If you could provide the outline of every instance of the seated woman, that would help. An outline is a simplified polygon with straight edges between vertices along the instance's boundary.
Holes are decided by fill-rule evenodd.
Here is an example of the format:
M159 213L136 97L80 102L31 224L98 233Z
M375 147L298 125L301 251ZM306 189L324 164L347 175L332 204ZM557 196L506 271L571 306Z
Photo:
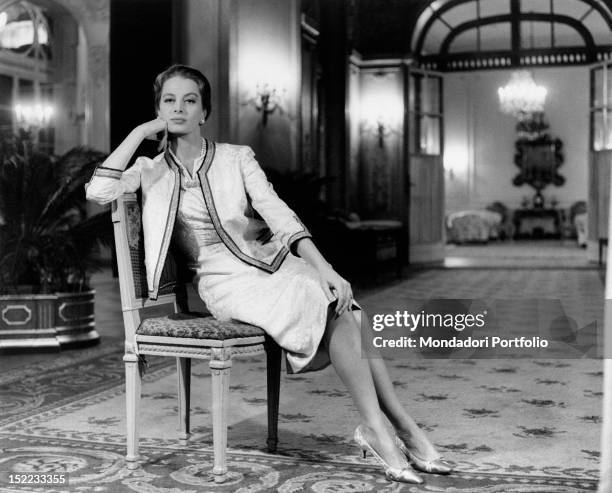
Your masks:
M394 481L419 483L423 480L409 467L408 459L416 469L424 472L446 474L451 472L450 466L441 459L425 435L398 401L383 359L362 359L360 345L360 326L368 317L353 299L350 284L337 273L315 247L308 231L295 214L276 194L248 147L217 143L201 137L200 129L210 114L211 98L209 81L197 69L181 65L174 65L158 75L154 83L156 119L137 126L97 169L86 187L88 199L104 204L114 200L124 193L142 189L145 260L150 297L156 299L161 272L171 240L177 242L186 254L194 271L197 290L212 314L220 320L234 319L261 327L285 350L291 373L313 370L332 364L347 387L364 422L355 429L355 439L364 452L369 451L382 463L387 477ZM164 131L165 151L154 158L138 157L133 166L123 171L143 139ZM261 215L265 222L253 218L253 209ZM266 224L274 235L266 234Z

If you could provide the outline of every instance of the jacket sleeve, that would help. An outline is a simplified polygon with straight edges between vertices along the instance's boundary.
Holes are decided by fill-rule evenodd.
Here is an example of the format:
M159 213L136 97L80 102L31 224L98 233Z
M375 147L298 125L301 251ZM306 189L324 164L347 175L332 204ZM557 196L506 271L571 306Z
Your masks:
M145 160L145 157L139 157L131 167L124 171L98 166L89 182L85 186L87 199L94 201L102 205L112 202L125 193L135 192L140 186L140 175L142 166Z
M254 157L254 153L250 147L244 145L240 150L239 157L242 175L246 190L251 199L252 206L261 216L267 224L275 238L279 239L281 243L295 252L291 247L297 240L312 236L308 230L295 213L275 192L272 185L267 179L263 171Z

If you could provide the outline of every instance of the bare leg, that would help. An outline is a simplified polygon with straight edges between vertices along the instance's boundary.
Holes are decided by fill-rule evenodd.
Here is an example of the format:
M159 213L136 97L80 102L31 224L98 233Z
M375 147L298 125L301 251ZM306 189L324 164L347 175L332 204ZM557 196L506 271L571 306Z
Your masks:
M361 358L361 347L360 334L356 327L355 319L348 311L337 319L330 317L327 324L325 338L331 361L336 371L348 390L363 420L372 430L376 436L367 438L391 467L398 468L407 467L407 462L404 456L394 444L393 435L386 425L386 421L380 408L369 364L366 359Z
M423 431L419 428L417 424L404 408L398 398L388 372L385 362L382 358L368 358L369 365L380 407L391 423L401 434L408 447L413 450L420 457L427 460L437 458L439 455ZM360 318L365 316L364 321L369 324L367 330L372 330L366 313L362 311L354 311L355 319L356 323L360 326L361 322Z

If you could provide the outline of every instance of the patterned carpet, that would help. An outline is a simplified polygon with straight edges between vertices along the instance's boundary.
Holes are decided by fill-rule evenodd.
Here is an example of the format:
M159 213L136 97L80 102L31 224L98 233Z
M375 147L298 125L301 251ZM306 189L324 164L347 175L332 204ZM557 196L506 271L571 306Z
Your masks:
M127 471L123 461L125 434L122 347L115 339L75 356L35 364L26 371L16 368L0 375L0 471L51 471L63 464L71 473L69 489L44 488L39 491L160 492L232 491L329 492L527 492L570 493L597 490L602 374L601 360L393 360L388 363L401 399L446 457L456 462L459 472L449 477L426 475L424 485L404 485L387 482L372 459L361 460L350 438L359 418L333 369L317 373L282 377L278 455L266 454L264 448L266 430L264 360L258 357L234 362L230 395L229 464L232 473L224 485L213 484L207 474L211 467L209 397L210 379L206 363L194 364L192 386L192 437L185 447L176 440L177 412L175 374L172 362L153 358L143 385L141 452L144 466L136 471ZM425 270L358 300L369 313L401 308L407 298L447 297L552 298L563 300L575 316L602 321L603 287L596 270L499 270ZM22 487L13 489L0 482L0 491L27 491Z

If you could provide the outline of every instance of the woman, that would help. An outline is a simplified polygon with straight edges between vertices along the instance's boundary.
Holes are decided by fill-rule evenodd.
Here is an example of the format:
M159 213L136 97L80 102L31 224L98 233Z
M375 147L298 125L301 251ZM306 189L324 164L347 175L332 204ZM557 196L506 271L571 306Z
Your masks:
M143 195L143 224L149 297L156 299L160 275L171 238L183 249L194 271L197 290L214 316L220 319L236 319L261 327L285 349L290 373L319 369L331 363L347 387L364 421L355 431L355 439L363 452L370 451L382 464L389 480L420 484L423 480L409 467L408 459L419 471L446 474L451 472L449 465L440 459L433 446L399 402L382 359L361 358L360 339L361 318L366 316L353 298L350 284L337 273L316 248L308 231L293 212L275 193L248 147L215 143L201 137L200 130L210 113L210 84L197 69L176 64L157 76L154 85L157 118L136 127L95 172L86 188L88 199L104 204L141 187ZM163 131L166 139L165 152L154 158L139 157L130 169L123 171L142 140ZM253 209L260 214L266 223L253 218ZM389 429L386 416L396 430Z

